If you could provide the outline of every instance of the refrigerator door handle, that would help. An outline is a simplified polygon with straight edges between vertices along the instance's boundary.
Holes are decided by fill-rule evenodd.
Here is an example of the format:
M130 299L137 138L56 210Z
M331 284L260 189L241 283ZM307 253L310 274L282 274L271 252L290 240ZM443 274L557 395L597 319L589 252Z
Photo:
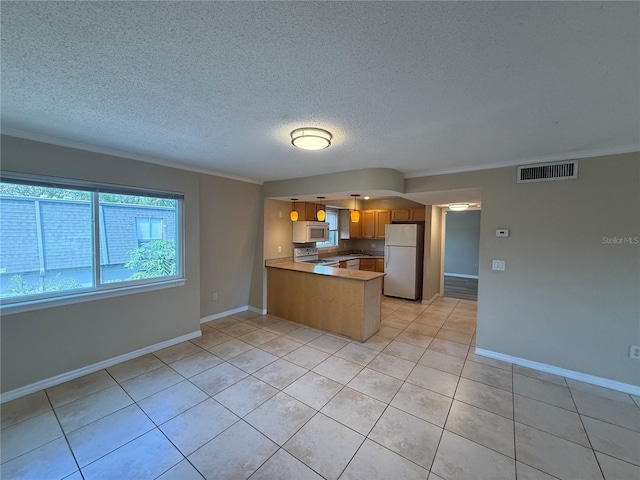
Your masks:
M389 257L389 248L386 244L385 247L385 253L384 258L385 266L385 270L387 269Z

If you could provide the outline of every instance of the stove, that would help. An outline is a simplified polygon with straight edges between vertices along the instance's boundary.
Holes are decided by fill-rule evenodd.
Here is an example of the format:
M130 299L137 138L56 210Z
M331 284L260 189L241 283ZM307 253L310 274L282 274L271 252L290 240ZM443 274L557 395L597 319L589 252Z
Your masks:
M321 266L339 267L339 262L334 260L318 258L318 249L315 247L307 247L305 248L294 248L293 251L294 262L300 262L309 263Z

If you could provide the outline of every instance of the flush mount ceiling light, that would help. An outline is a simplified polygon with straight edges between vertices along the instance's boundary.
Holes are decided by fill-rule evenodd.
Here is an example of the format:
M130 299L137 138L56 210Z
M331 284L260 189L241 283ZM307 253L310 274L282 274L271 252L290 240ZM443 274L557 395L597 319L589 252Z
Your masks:
M450 210L455 211L462 211L468 209L470 205L468 204L450 204L449 207Z
M321 208L316 211L317 220L320 221L325 221L326 215L326 213L323 207L325 206L321 205ZM316 198L321 201L325 199L325 197L324 196L320 196Z
M331 144L332 134L325 130L316 128L304 127L292 131L290 135L291 137L291 143L296 147L307 150L318 150L326 148Z
M357 209L357 197L361 196L358 194L351 194L352 197L354 197L354 209L355 210L351 211L350 216L351 222L356 223L358 223L360 219L360 213Z

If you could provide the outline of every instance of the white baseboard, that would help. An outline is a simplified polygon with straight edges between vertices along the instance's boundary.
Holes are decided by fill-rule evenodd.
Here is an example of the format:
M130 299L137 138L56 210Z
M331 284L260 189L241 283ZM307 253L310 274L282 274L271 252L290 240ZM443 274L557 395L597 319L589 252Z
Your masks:
M267 314L267 310L265 309L261 309L251 306L249 306L248 309L250 311L263 315Z
M245 305L245 306L240 307L230 310L216 314L205 317L200 319L200 323L204 323L224 317L228 316L248 310L262 315L267 314L266 309L262 310L252 306Z
M640 397L640 386L633 385L608 379L566 369L533 361L478 348L475 348L475 354L515 364L544 372L553 374L595 385L635 395Z
M0 399L0 404L16 399L21 397L83 376L112 366L174 345L203 335L200 330L194 332L174 338L152 345L115 357L65 373L24 386L1 394Z
M246 305L241 307L211 315L200 319L200 323L204 323L237 313L239 313L247 310L250 308Z
M441 296L439 293L436 293L431 299L427 300L423 300L422 299L421 304L425 305L429 305L435 301L435 300Z
M445 271L444 276L453 277L466 278L473 279L477 279L479 278L478 275L459 274L457 273L448 273L446 272Z

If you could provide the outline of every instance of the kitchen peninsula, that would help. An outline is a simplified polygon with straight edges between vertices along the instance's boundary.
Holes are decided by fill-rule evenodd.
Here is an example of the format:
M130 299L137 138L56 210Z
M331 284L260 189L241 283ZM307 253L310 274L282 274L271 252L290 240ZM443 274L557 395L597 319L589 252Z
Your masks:
M319 266L287 260L267 260L267 312L272 315L311 327L346 336L354 340L364 342L378 331L380 322L381 292L381 284L384 273Z

